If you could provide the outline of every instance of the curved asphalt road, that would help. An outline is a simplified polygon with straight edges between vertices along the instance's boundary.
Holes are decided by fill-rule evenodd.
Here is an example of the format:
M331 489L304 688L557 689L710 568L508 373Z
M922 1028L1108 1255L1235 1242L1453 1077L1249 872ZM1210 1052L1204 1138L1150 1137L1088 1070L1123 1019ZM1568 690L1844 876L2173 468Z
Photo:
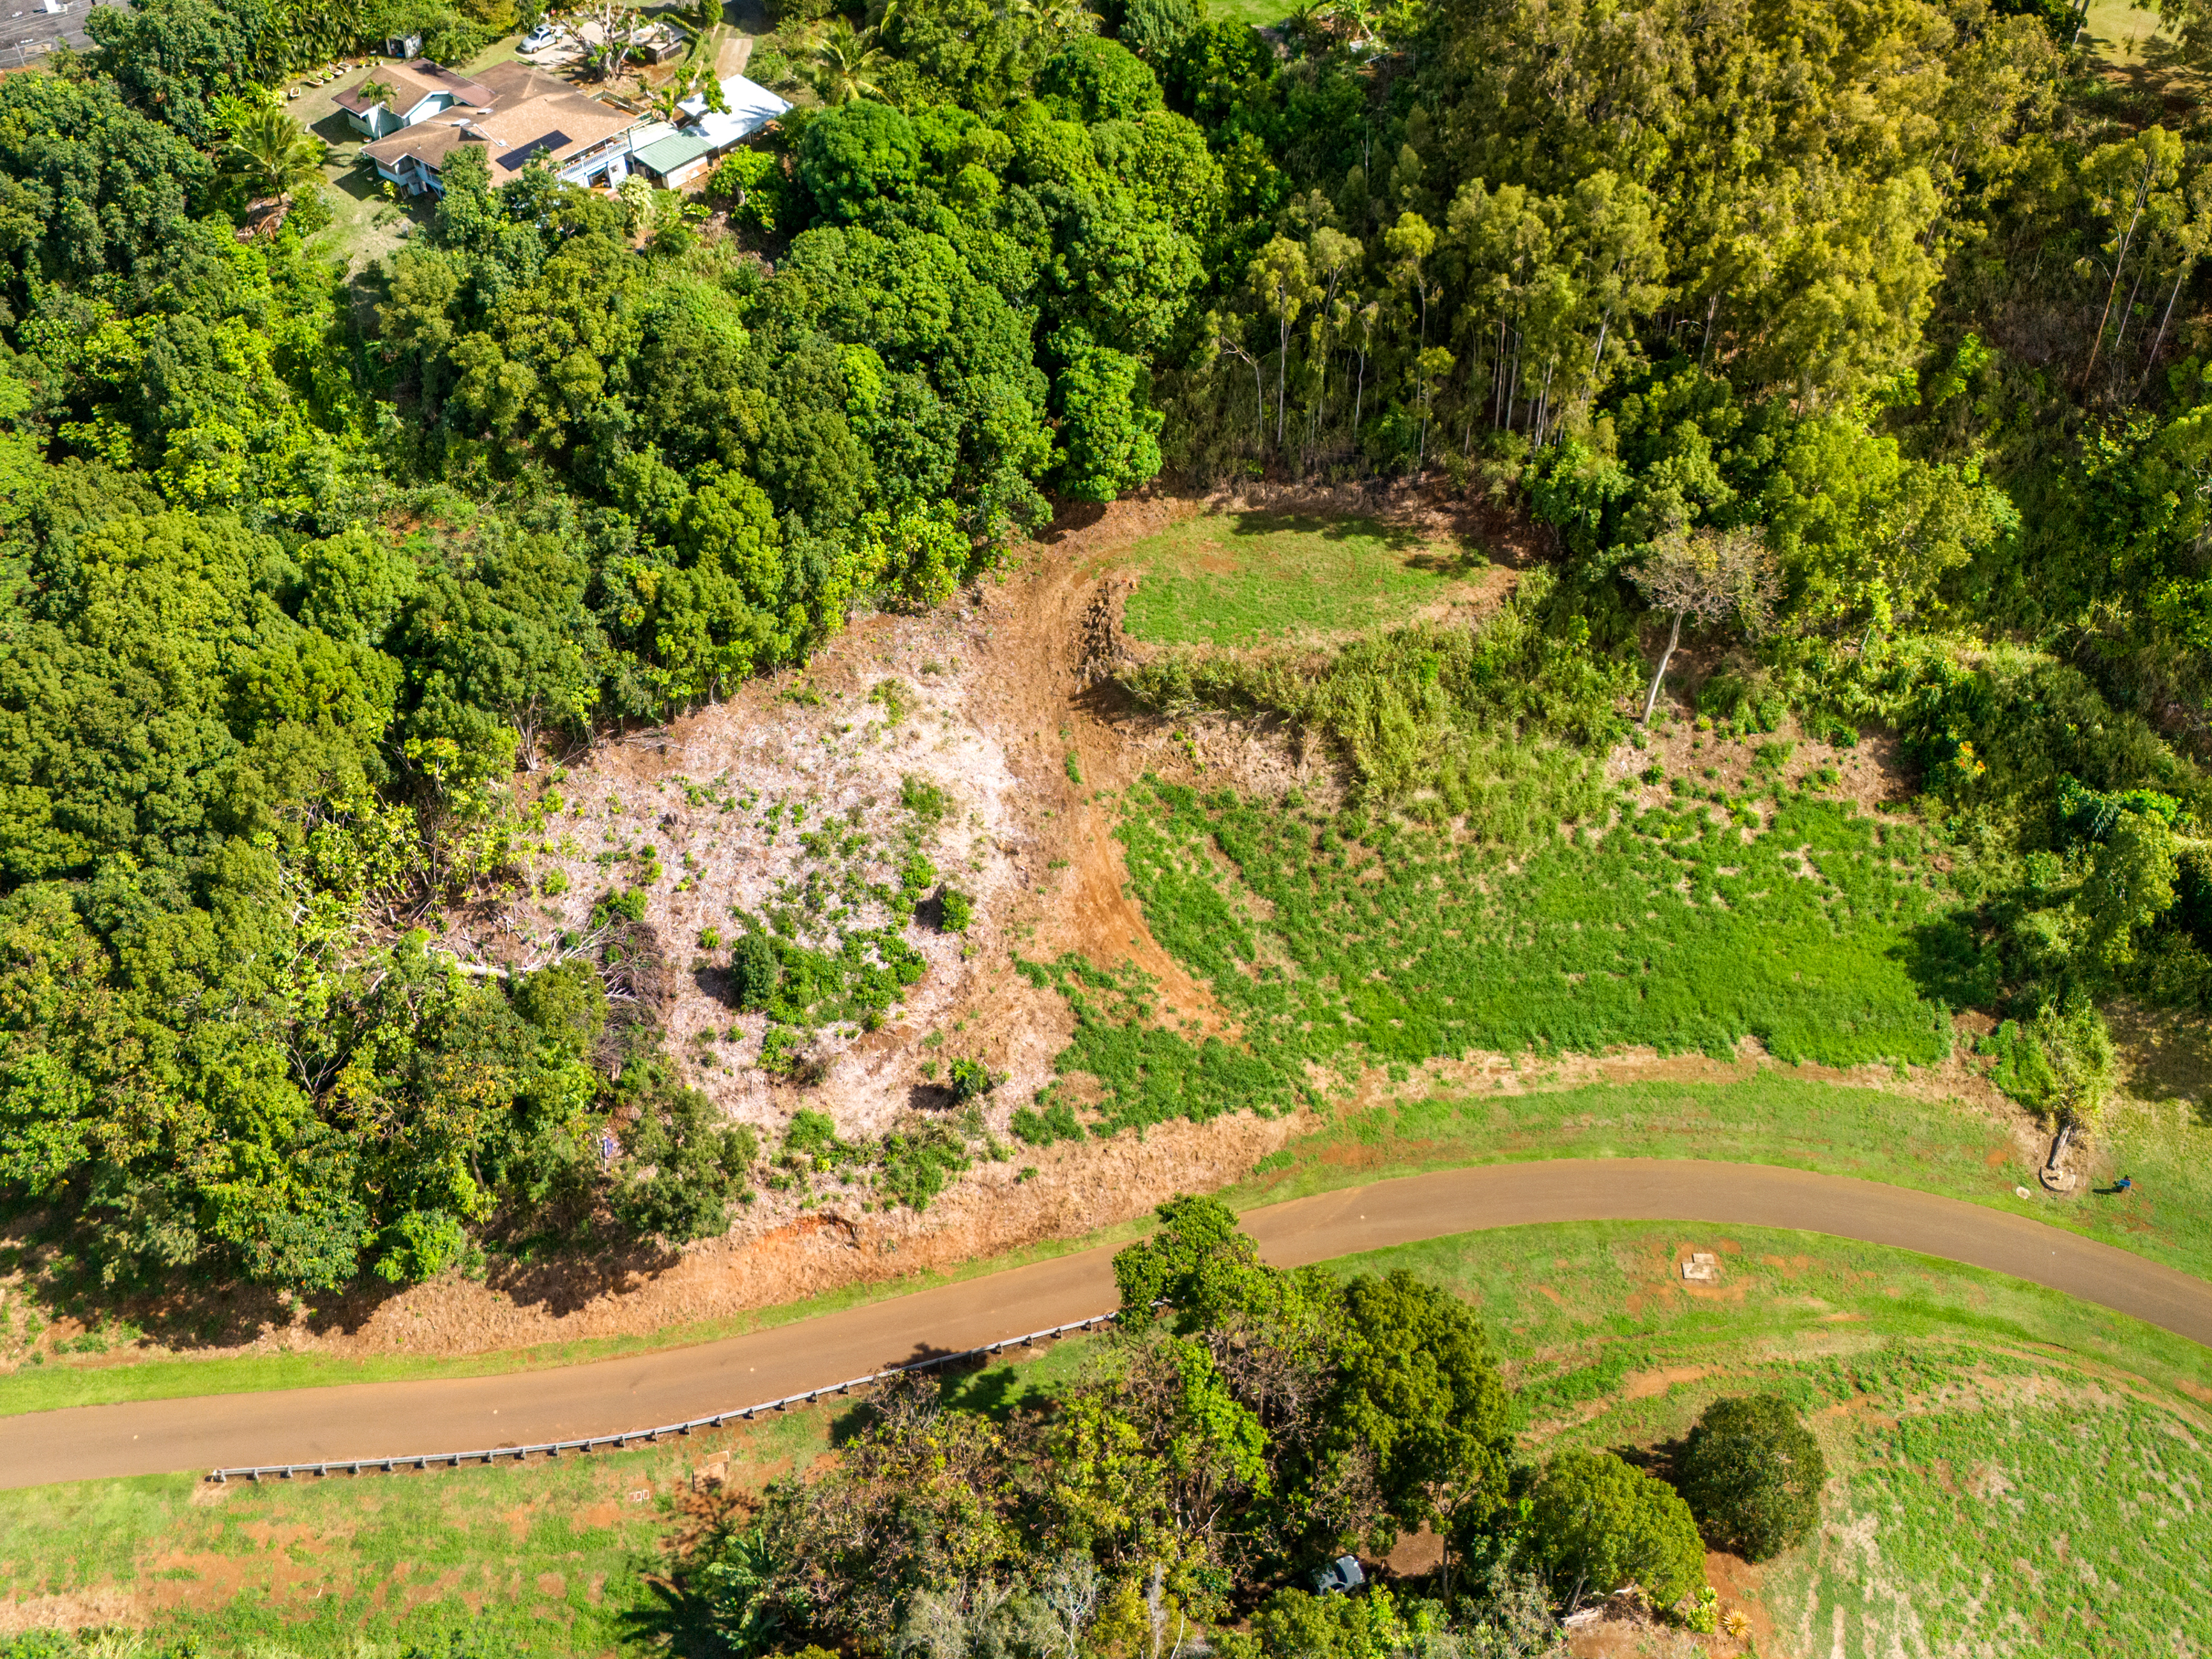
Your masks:
M927 1353L966 1349L1105 1311L1116 1304L1109 1249L1103 1248L720 1341L595 1364L484 1377L354 1385L78 1407L0 1418L0 1487L243 1464L363 1459L582 1437L702 1416L817 1388ZM1670 1220L1809 1231L1903 1249L2003 1273L2133 1316L2212 1347L2212 1283L2007 1212L1899 1188L1772 1166L1670 1160L1593 1159L1473 1167L1370 1184L1247 1212L1242 1220L1269 1262L1287 1267L1489 1227L1585 1220Z

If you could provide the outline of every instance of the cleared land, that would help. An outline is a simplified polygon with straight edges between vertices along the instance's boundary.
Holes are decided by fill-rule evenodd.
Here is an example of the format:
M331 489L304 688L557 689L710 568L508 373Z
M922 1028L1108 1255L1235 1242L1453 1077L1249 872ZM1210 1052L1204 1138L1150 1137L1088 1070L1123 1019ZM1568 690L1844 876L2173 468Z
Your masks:
M1127 626L1132 637L1145 642L1237 647L1288 637L1336 635L1395 624L1431 608L1473 602L1482 591L1477 580L1488 564L1480 549L1461 538L1368 520L1332 520L1299 515L1245 512L1202 514L1184 520L1132 546L1124 562L1139 579L1127 605Z
M1226 1188L1245 1202L1449 1163L1638 1152L1784 1163L1901 1182L2051 1220L2191 1271L2212 1270L2212 1183L2200 1110L2212 1068L2195 1033L2148 1018L2122 1034L2132 1070L2082 1170L2136 1176L2128 1198L2016 1199L2048 1143L1971 1055L1976 965L1951 932L1943 852L1898 804L1913 787L1877 733L1845 750L1794 732L1716 734L1676 720L1638 749L1559 759L1520 841L1477 840L1439 813L1400 822L1328 809L1343 781L1318 743L1300 755L1279 721L1148 714L1085 673L1106 599L1179 548L1227 544L1255 606L1272 559L1382 557L1504 540L1419 506L1366 518L1316 501L1209 514L1170 500L1119 504L1093 523L1058 529L967 609L860 618L803 674L749 685L728 702L547 771L532 892L451 915L444 942L465 960L535 959L613 887L640 893L666 959L657 1010L688 1079L763 1135L763 1189L723 1240L611 1261L493 1255L486 1277L361 1291L309 1311L246 1292L122 1305L37 1304L45 1246L1 1259L0 1409L335 1382L507 1371L717 1340L791 1314L793 1303L874 1299L1002 1261L1123 1237L1173 1191ZM726 994L734 916L786 911L813 982L889 922L867 907L916 852L975 902L964 935L918 920L902 939L926 965L881 1008L826 995L775 1014L737 1012ZM947 1109L952 1060L975 1059L1004 1081L972 1111ZM932 1133L935 1194L890 1167L892 1138ZM800 1109L831 1118L839 1145L799 1156L785 1141ZM1477 570L1486 607L1516 570ZM1515 787L1504 766L1468 790ZM792 1070L762 1066L772 1036Z

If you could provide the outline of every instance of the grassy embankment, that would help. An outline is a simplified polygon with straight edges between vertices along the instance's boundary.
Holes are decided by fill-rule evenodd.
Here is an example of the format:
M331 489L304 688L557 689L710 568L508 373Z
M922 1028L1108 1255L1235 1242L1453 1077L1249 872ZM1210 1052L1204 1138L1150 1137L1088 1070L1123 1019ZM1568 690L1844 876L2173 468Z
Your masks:
M1940 1650L1947 1636L1996 1637L1995 1653L2150 1651L2149 1633L2212 1634L2185 1581L2196 1544L2178 1509L2212 1476L2202 1415L2166 1392L2212 1382L2205 1352L2179 1340L1997 1276L1893 1251L1802 1235L1669 1224L1594 1224L1465 1236L1338 1261L1340 1273L1405 1267L1474 1302L1522 1399L1529 1443L1655 1446L1679 1433L1713 1395L1753 1387L1779 1389L1813 1411L1836 1474L1822 1540L1766 1571L1767 1595L1781 1621L1827 1629L1835 1606L1849 1610L1846 1654L1885 1651L1879 1640L1910 1610ZM696 1517L693 1476L726 1462L729 1484L744 1490L808 1465L827 1447L837 1416L827 1406L747 1430L558 1465L228 1488L217 1498L185 1476L0 1492L0 1577L15 1593L202 1638L210 1654L346 1656L456 1630L525 1643L541 1659L612 1651L654 1604L649 1574L665 1539ZM1103 1340L1085 1339L957 1382L964 1403L997 1407L1090 1364ZM1984 1583L1980 1562L2091 1561L2099 1575ZM1719 1286L1684 1286L1674 1264L1692 1247L1723 1255ZM2013 1638L2016 1619L2045 1646Z

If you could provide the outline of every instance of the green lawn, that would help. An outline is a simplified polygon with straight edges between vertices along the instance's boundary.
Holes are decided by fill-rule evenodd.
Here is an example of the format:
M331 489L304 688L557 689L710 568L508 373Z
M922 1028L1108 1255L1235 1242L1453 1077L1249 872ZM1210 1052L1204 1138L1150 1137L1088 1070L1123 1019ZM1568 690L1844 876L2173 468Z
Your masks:
M1365 520L1329 520L1253 512L1205 514L1177 524L1137 544L1116 561L1140 572L1139 584L1127 605L1126 627L1135 639L1158 643L1235 647L1296 637L1333 635L1396 623L1426 605L1474 596L1466 579L1486 564L1480 550L1446 537L1429 538Z
M2201 1652L2212 1642L2212 1613L2201 1594L2203 1510L2212 1486L2212 1422L2169 1388L2212 1398L2212 1355L2190 1343L2004 1279L1900 1253L1795 1233L1674 1224L1603 1224L1519 1229L1414 1246L1332 1263L1340 1272L1405 1267L1475 1301L1516 1377L1532 1442L1661 1450L1679 1437L1714 1397L1757 1389L1784 1393L1807 1412L1823 1443L1832 1475L1816 1538L1764 1569L1763 1598L1789 1651L1833 1659L1887 1659L1899 1653L2095 1658ZM1684 1285L1676 1264L1694 1249L1722 1256L1722 1282L1711 1288Z
M1268 27L1282 22L1290 14L1291 9L1285 0L1210 0L1206 14L1208 21L1243 23L1249 27Z
M2096 41L2106 60L2123 67L2142 64L2146 47L2153 45L2161 28L2157 9L2142 8L2124 0L2092 0L2084 20L2083 39Z

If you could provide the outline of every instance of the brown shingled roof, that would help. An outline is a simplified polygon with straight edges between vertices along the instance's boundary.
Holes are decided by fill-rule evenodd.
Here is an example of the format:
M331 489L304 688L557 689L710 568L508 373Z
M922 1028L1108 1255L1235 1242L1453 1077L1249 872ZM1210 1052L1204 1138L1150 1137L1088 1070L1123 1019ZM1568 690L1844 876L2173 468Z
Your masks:
M530 161L542 155L556 165L631 128L640 118L574 92L562 82L524 66L502 64L485 71L486 89L497 96L491 107L441 114L364 146L362 153L390 168L408 155L435 171L456 145L471 142L485 143L495 176L518 172ZM521 70L521 74L500 76L501 70Z
M453 94L464 104L482 107L490 106L495 100L495 91L480 81L467 79L426 58L418 58L403 65L388 66L371 73L356 86L335 95L334 103L350 112L363 115L378 105L359 97L360 88L380 80L395 88L388 102L395 113L403 114L437 91Z

